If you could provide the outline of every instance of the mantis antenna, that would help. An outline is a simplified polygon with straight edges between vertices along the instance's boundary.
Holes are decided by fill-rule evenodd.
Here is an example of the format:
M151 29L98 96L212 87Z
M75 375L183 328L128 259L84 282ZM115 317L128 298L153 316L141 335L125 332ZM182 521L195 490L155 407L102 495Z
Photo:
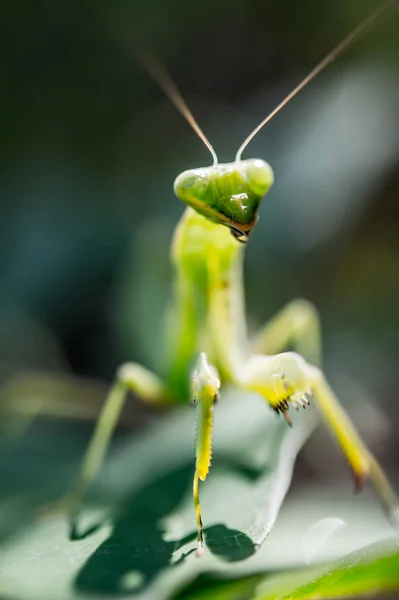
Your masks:
M163 91L176 108L189 124L208 149L212 156L214 166L218 164L218 160L217 155L213 147L198 124L183 98L180 92L164 66L158 59L155 54L146 51L140 53L141 60L152 79Z
M397 0L389 0L365 19L308 74L285 98L265 119L261 121L257 127L250 133L239 148L236 155L236 161L240 162L243 151L261 129L284 107L321 72L329 65L333 62L370 28L385 12L395 4Z

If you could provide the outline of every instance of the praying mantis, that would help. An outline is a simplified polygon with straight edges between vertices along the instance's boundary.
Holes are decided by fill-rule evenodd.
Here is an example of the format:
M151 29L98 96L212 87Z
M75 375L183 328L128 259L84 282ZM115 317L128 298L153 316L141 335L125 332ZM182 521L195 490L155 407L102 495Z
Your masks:
M308 405L310 396L343 451L355 477L356 487L361 488L366 478L371 480L382 503L393 521L399 522L399 502L395 493L378 462L365 446L327 381L320 367L321 346L319 317L315 307L307 300L294 300L286 306L262 328L252 340L248 338L245 317L242 272L245 245L256 224L261 201L273 184L274 175L271 166L262 159L242 159L242 153L253 138L283 107L369 28L396 0L391 0L366 19L313 69L310 73L250 134L238 149L234 162L219 165L215 151L195 120L173 82L157 59L147 55L144 59L147 70L186 119L211 153L213 160L212 166L186 170L174 182L175 195L187 206L174 231L171 248L171 257L175 275L172 300L166 316L167 355L162 375L158 375L135 363L126 363L119 368L100 415L76 482L60 504L69 511L74 510L100 468L128 392L132 391L145 402L154 405L174 405L192 400L198 411L193 482L193 494L197 532L197 556L204 552L203 526L199 494L199 483L207 478L211 462L213 418L223 385L231 381L239 390L258 393L272 409L283 416L291 426L290 409ZM283 351L290 346L296 351Z

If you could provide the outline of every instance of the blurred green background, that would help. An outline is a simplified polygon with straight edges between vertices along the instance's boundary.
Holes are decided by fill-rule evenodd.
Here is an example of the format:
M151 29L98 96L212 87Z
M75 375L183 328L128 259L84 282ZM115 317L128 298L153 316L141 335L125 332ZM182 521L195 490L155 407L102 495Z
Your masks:
M42 1L37 3L9 2L1 23L2 56L0 108L1 190L0 362L3 383L26 372L75 375L94 382L97 407L118 364L129 359L156 366L161 322L170 283L168 248L174 226L183 208L173 194L173 179L182 170L211 162L205 148L137 63L134 49L139 42L153 48L168 69L223 162L231 160L245 136L333 46L340 42L379 2L368 0L283 0L243 0L189 2L182 0L91 2ZM265 158L274 167L276 184L263 203L259 222L248 245L246 263L247 309L252 330L294 297L307 297L319 308L323 323L326 369L364 436L390 471L397 469L399 412L397 379L399 354L399 12L397 7L276 117L249 146L244 156ZM342 469L339 452L327 470L321 457L330 451L329 441L321 434L311 442L300 477L331 478L335 466Z

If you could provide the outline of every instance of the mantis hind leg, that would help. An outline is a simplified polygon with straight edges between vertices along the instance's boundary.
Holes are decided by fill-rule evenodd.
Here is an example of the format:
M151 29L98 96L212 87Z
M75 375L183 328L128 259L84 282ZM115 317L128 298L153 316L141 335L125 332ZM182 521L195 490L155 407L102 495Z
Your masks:
M127 363L118 369L115 380L106 398L77 477L74 483L63 499L57 505L60 509L65 510L71 514L76 510L90 485L101 467L113 433L115 429L126 399L128 391L132 391L147 403L160 405L169 401L166 395L164 384L159 377L136 363Z
M289 303L261 328L251 342L255 352L263 354L272 355L282 351L292 345L296 351L312 364L319 365L321 361L321 345L320 322L319 316L317 311L313 304L306 300L302 299L298 299Z
M354 473L357 486L361 487L367 477L371 480L382 503L386 509L391 520L399 524L399 501L394 491L377 461L371 454L362 441L346 413L333 392L320 369L310 365L298 354L291 352L287 352L273 356L253 355L244 365L239 375L238 384L244 389L259 392L275 409L286 413L289 406L301 400L307 393L312 395L318 408L330 430L342 449Z
M199 495L199 480L204 481L208 474L211 462L213 418L214 406L217 400L220 386L219 376L215 368L209 363L205 353L201 353L198 359L196 367L193 373L191 385L191 390L193 402L197 405L196 457L195 468L193 482L193 497L196 514L197 532L197 557L203 553L203 528Z

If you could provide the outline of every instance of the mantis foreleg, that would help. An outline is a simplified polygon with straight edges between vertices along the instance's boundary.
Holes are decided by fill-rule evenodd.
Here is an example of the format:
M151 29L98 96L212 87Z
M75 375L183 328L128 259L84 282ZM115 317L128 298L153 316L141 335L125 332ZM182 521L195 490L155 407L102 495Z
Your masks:
M317 404L326 422L342 448L354 472L357 488L362 487L365 478L369 476L376 488L380 497L391 513L398 501L381 468L376 460L365 447L344 409L340 404L321 371L314 369L306 365L309 380L306 384L310 392L314 394ZM256 336L253 344L256 350L268 354L274 354L290 344L294 344L296 351L313 364L319 364L321 343L319 318L316 310L310 302L303 300L295 300L282 309L275 317L264 326ZM290 356L290 353L279 357L280 365L284 363L284 356Z
M258 392L275 408L285 413L288 403L295 403L307 394L312 394L319 409L329 428L341 447L354 473L357 486L361 487L366 477L370 478L381 500L392 519L398 521L398 512L399 502L395 493L377 461L370 453L361 440L349 418L334 394L320 369L310 365L298 354L290 352L272 356L255 355L248 360L239 375L239 383L242 388Z
M199 496L199 480L205 480L209 471L211 462L213 417L214 405L217 400L220 386L220 382L218 374L215 368L209 363L205 353L201 353L198 359L197 365L192 377L192 394L193 402L197 404L196 460L193 482L193 495L196 514L197 532L197 556L201 555L203 551L203 528Z

